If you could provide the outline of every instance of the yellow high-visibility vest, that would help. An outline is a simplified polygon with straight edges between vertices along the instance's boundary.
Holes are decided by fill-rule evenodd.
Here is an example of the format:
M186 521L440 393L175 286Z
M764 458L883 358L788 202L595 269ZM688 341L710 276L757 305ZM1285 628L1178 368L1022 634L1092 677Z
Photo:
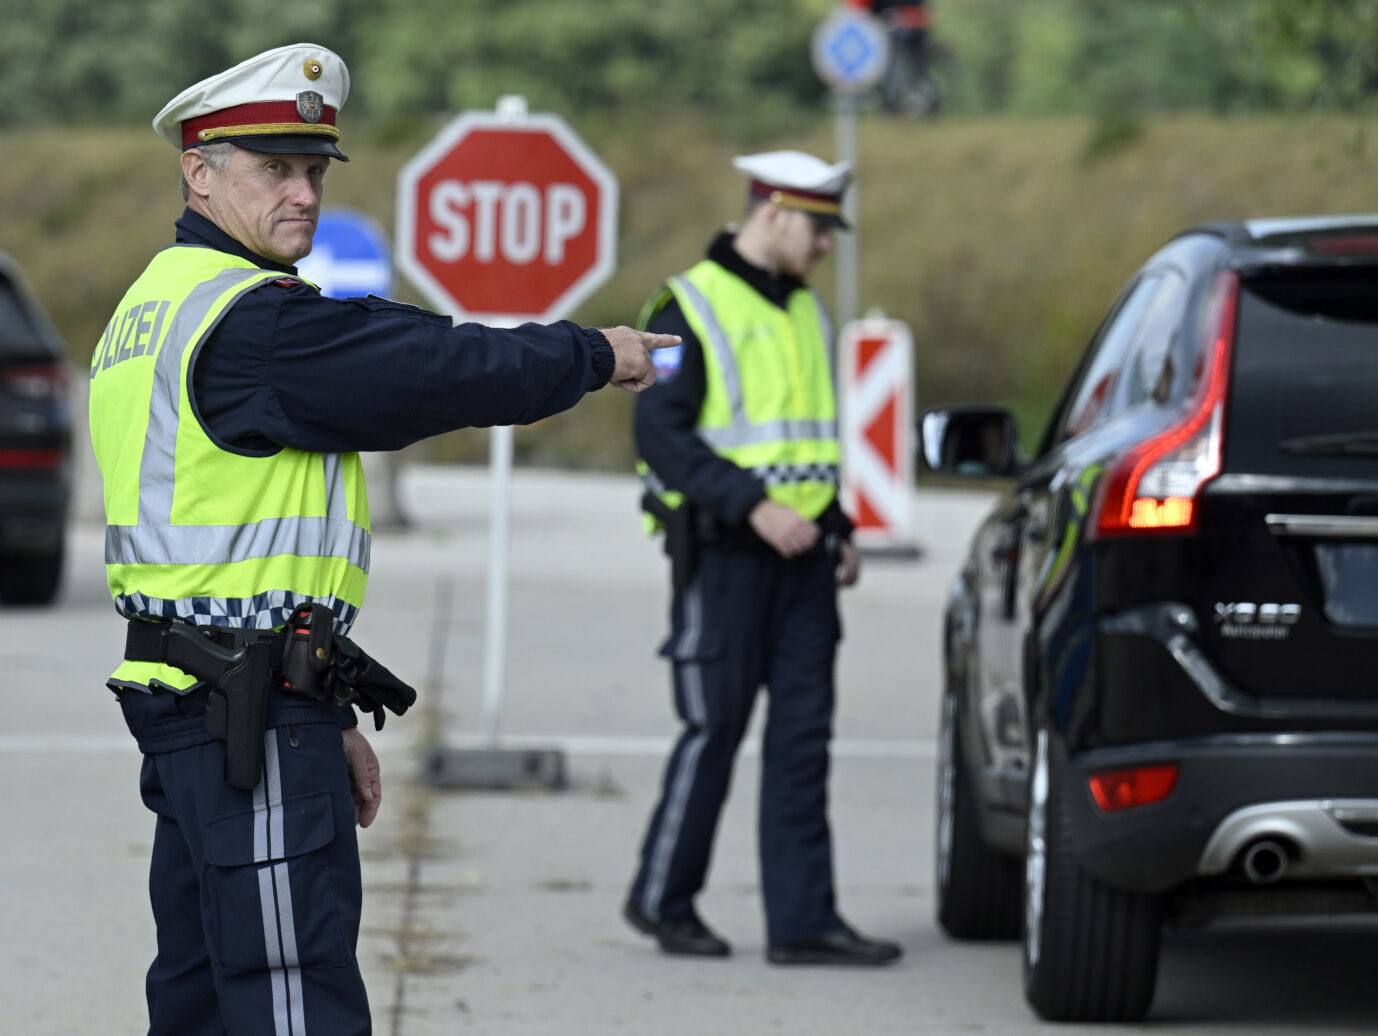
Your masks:
M707 385L695 431L716 453L757 475L769 498L790 507L809 520L819 517L836 497L840 454L831 350L832 333L825 309L816 292L802 287L791 293L784 309L766 299L743 279L710 259L671 279L645 306L639 323L642 328L673 296L702 347ZM670 507L680 507L682 495L668 488L643 461L639 465L644 484Z
M283 275L214 249L177 245L159 252L122 299L92 357L89 418L94 453L102 476L106 520L105 559L108 583L118 612L128 618L250 628L279 628L298 604L316 601L333 609L337 632L348 632L363 601L369 563L371 536L363 469L357 453L313 453L287 448L245 452L216 443L201 422L190 394L191 363L199 347L232 305L247 293ZM158 663L125 661L109 679L111 688L190 690L198 681L179 669Z

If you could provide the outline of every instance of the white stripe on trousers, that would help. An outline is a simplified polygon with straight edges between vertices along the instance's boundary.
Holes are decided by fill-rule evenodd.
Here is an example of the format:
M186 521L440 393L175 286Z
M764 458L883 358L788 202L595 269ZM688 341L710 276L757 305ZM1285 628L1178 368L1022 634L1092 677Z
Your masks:
M691 738L680 755L678 766L672 779L667 782L669 790L652 858L650 874L643 893L641 907L646 916L654 920L660 920L660 909L672 857L679 841L688 799L694 785L699 757L708 739L708 718L704 696L702 665L693 660L677 664L689 722L701 729ZM691 659L697 652L698 642L702 634L702 600L700 584L697 580L685 591L685 627L678 651Z
M284 854L282 788L276 731L266 730L264 750L265 773L254 792L254 861L268 864L258 870L260 903L274 1011L274 1036L305 1036L304 1001L295 932L288 865L286 861L273 864L272 860Z

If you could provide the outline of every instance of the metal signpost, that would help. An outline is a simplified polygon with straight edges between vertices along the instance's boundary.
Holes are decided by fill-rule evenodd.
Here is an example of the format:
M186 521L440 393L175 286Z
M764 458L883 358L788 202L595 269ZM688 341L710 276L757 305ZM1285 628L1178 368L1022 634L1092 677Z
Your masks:
M812 58L814 67L821 80L833 90L836 113L836 137L837 159L850 161L855 171L858 163L856 122L859 98L877 84L884 74L890 47L887 31L878 20L853 8L839 8L825 18L815 30L812 40ZM839 326L856 318L858 306L857 300L859 231L836 235L836 318ZM857 226L859 179L854 172L853 186L844 199L844 213L853 227Z
M460 114L399 171L396 258L401 269L432 303L458 321L474 320L501 327L563 319L612 273L616 263L617 182L615 176L556 115L528 113L524 97L502 97L495 112L477 111ZM503 787L536 779L556 786L563 782L563 761L555 750L502 751L498 742L507 643L507 563L513 429L493 428L490 455L493 491L482 719L483 749L473 754L441 749L424 762L422 777L437 785Z

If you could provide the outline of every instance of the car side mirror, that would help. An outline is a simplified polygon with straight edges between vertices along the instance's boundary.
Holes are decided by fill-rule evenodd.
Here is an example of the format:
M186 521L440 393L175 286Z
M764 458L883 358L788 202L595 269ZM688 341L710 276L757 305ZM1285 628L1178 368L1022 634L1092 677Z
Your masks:
M1019 467L1016 454L1017 432L1013 415L1005 408L990 406L933 407L923 413L919 421L919 440L922 459L929 469L938 473L975 477L1009 476L1015 474Z

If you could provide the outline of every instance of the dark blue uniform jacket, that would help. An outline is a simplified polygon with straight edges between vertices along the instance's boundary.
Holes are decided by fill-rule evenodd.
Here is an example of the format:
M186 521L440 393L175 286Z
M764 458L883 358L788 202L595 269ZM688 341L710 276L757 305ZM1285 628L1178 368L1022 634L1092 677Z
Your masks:
M567 321L502 330L471 323L452 326L451 318L376 297L342 300L328 298L295 277L296 270L253 253L202 216L187 209L177 223L177 243L204 246L248 259L261 268L282 271L284 278L253 290L235 303L192 358L193 401L204 424L220 445L239 452L268 453L282 447L321 452L390 450L457 428L529 423L565 410L610 379L615 364L612 350L603 334Z

